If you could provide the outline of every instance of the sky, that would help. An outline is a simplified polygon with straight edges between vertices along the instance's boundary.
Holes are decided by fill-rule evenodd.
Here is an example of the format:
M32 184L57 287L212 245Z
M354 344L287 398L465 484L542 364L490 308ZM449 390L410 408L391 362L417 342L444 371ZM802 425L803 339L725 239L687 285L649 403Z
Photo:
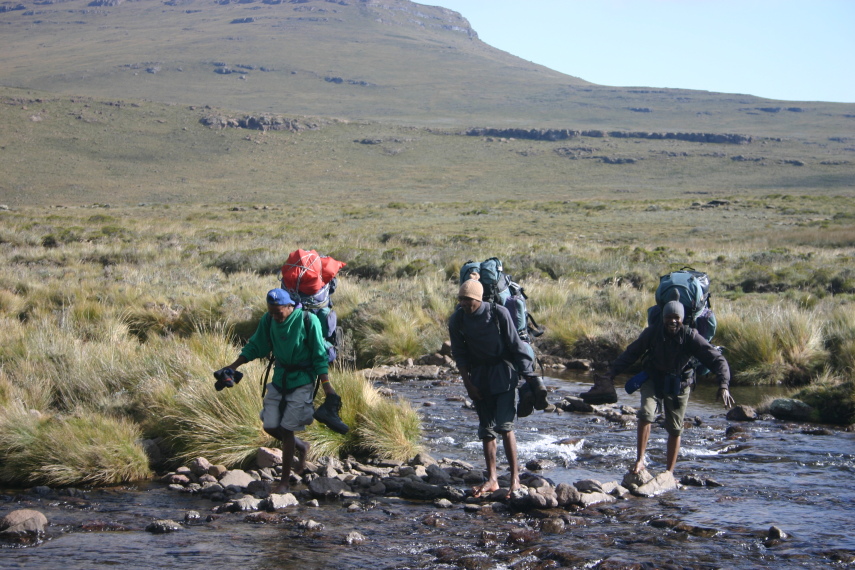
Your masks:
M680 88L744 94L785 101L822 101L855 103L855 0L416 0L421 4L439 5L463 14L484 43L549 68L601 85Z

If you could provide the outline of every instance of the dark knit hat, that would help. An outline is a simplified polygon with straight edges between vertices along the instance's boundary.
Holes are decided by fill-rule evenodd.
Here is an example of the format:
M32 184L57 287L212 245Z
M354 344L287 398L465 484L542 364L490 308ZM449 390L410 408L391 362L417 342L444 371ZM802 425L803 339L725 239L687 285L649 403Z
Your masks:
M672 295L672 299L664 305L662 313L663 321L669 315L675 314L679 315L681 321L683 321L685 317L685 309L683 305L679 300L679 292L675 290Z

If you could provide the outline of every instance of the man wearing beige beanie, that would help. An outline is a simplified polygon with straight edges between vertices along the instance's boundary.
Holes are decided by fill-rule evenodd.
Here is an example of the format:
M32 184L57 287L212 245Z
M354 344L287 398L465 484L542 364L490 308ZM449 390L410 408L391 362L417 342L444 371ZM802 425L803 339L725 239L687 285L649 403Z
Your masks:
M500 489L497 473L497 439L501 435L506 456L510 466L510 480L506 498L520 488L518 459L513 423L516 417L516 389L520 378L536 377L533 370L534 363L529 349L519 337L509 312L505 307L482 300L484 288L479 281L470 279L463 282L458 293L458 307L449 319L449 330L452 354L469 396L473 401L479 420L478 436L482 441L487 470L487 481L472 490L475 497L486 496Z

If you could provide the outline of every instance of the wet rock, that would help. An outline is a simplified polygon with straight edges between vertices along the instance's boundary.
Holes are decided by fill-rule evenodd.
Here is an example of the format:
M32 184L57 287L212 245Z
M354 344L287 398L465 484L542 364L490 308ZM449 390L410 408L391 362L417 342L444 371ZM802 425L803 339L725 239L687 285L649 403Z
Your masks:
M802 401L788 398L779 398L771 402L768 407L769 413L777 419L782 420L802 422L811 420L814 411L812 407Z
M704 477L692 473L682 476L679 483L685 486L710 487L720 487L724 485L712 479Z
M319 477L309 482L308 487L311 493L316 497L327 498L339 497L345 492L350 491L349 486L338 478L330 477Z
M781 540L789 538L788 534L778 527L773 525L770 528L768 532L767 539L776 540Z
M282 449L277 449L264 447L260 447L257 451L256 456L256 463L259 468L267 468L282 465L283 461Z
M318 531L323 530L324 526L323 524L313 520L309 519L303 519L296 524L299 529L310 531Z
M283 494L271 494L260 507L266 510L277 510L299 505L299 503L295 496L291 493L285 493Z
M677 488L677 483L671 472L665 471L654 477L646 469L637 474L629 472L623 477L623 485L634 495L645 497L653 497Z
M585 480L577 481L574 485L577 490L581 493L598 492L604 492L602 485L599 481L588 479L590 480Z
M246 489L247 493L261 498L265 498L269 495L273 485L273 482L269 480L253 480L247 485Z
M757 419L757 415L756 411L753 407L745 405L737 405L727 412L726 419L730 421L754 421Z
M587 493L580 493L579 502L578 504L583 507L588 507L596 504L607 503L611 503L617 500L614 496L601 492L591 492Z
M360 533L356 531L352 531L346 535L343 542L347 545L357 545L362 544L366 542L366 537Z
M131 529L118 523L107 521L88 521L80 524L80 529L87 532L109 532L130 531Z
M744 435L749 433L747 429L741 426L729 426L725 431L725 436L729 438L733 438L740 437Z
M32 509L19 509L11 512L4 516L0 521L0 533L6 538L12 536L35 535L40 535L44 533L44 529L48 524L48 520L44 514L39 511Z
M618 498L623 498L629 495L630 493L628 489L619 484L615 481L611 481L602 484L602 491L611 495Z
M441 509L448 509L453 508L453 503L446 498L442 498L434 501L434 506Z
M225 466L221 465L213 465L208 469L208 474L219 479L229 470Z
M448 526L447 521L439 516L434 514L423 517L421 522L426 526L437 528L444 528Z
M524 544L530 544L539 541L541 537L540 532L527 528L514 528L509 533L507 540L507 544L515 544L519 545Z
M225 488L232 486L238 487L244 489L254 480L250 474L240 469L234 469L226 472L219 480L219 484Z
M219 512L250 512L259 510L259 507L263 500L247 495L236 499L222 506L222 510Z
M184 518L185 523L197 522L201 520L201 515L198 511L192 510L185 513Z
M190 472L194 474L197 477L207 474L212 465L206 458L202 457L197 457L190 462L187 467L189 468Z
M680 524L680 521L676 519L666 518L660 518L649 521L650 526L657 528L673 528Z
M47 496L54 491L48 486L36 486L31 489L31 493L41 496Z
M181 525L174 521L166 519L160 519L152 522L146 526L145 531L155 534L164 534L179 531L182 529Z
M682 522L673 527L673 530L681 532L686 532L695 536L706 538L712 538L722 533L718 529L693 525Z
M175 473L170 473L161 480L169 485L177 485L184 486L188 485L191 481L187 475Z
M280 517L275 514L267 512L256 512L249 514L244 518L245 522L251 523L274 524L280 522Z
M594 412L594 406L585 402L585 401L578 397L568 396L556 405L566 411L582 413L590 413Z
M560 483L555 489L558 506L565 507L572 504L581 504L581 499L580 492L572 485L565 483Z
M801 433L808 435L826 436L835 434L832 430L825 428L812 428L808 429L801 430Z
M551 534L560 534L566 531L566 524L564 520L560 518L554 517L545 519L541 524L541 532Z
M451 483L451 477L448 472L447 472L437 464L427 466L426 470L428 479L428 483L436 485L447 485Z
M405 498L414 500L431 501L442 498L447 498L447 492L445 487L422 482L411 481L407 480L404 484L401 490L401 496Z
M537 471L554 469L556 467L556 463L554 461L547 459L534 459L526 462L526 469L533 471Z

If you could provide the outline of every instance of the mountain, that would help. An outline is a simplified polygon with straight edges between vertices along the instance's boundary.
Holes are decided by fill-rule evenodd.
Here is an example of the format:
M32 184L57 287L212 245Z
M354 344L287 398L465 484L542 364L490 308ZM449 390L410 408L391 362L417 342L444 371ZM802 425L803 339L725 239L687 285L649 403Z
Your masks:
M382 203L402 201L540 200L667 199L684 194L732 195L778 193L851 195L855 186L855 104L778 102L750 96L675 89L603 87L526 61L483 43L464 17L451 10L399 0L0 0L0 34L4 51L0 67L0 205L211 202L276 203L305 200L310 191L329 203ZM567 57L585 57L583 49Z
M13 0L0 3L0 27L4 48L0 85L115 99L128 98L196 105L207 105L249 112L271 112L390 122L409 125L670 131L735 132L750 135L779 136L833 126L855 110L855 105L777 103L753 97L674 89L607 88L533 64L483 43L464 17L451 10L400 0ZM585 57L583 51L567 57Z

